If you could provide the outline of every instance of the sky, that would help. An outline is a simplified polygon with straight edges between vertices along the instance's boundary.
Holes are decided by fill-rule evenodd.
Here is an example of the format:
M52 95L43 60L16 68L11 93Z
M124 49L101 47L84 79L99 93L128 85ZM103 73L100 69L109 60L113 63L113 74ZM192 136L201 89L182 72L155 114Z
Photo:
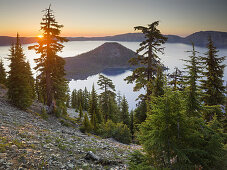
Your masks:
M185 36L198 31L222 31L227 32L227 9L227 0L0 0L0 36L16 36L17 31L23 37L37 36L41 34L40 28L40 24L43 13L42 10L46 8L51 4L53 10L57 21L65 26L62 30L62 36L73 37L85 36L87 37L113 35L134 32L134 27L140 25L145 26L159 19L160 23L159 28L163 34L172 34L181 36Z

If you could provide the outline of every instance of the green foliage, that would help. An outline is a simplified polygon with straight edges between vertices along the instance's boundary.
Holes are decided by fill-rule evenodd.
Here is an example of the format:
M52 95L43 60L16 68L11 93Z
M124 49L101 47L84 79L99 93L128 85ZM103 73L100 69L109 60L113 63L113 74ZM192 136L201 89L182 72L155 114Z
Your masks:
M203 68L204 66L206 70L202 73L205 78L206 79L202 80L202 88L204 91L205 95L203 96L203 100L205 103L205 104L210 106L215 105L219 105L224 104L224 96L225 88L223 84L223 79L225 65L223 64L222 64L225 59L225 57L218 57L217 52L218 54L218 51L214 45L212 40L211 37L209 37L207 46L208 50L206 54L205 52L206 57L201 57L203 65Z
M127 144L129 144L131 141L131 136L130 129L127 127L128 126L122 123L115 123L111 120L108 120L103 126L102 124L102 128L103 129L99 130L98 134L106 138L113 138L120 142Z
M192 54L193 55L189 56L189 60L182 60L184 61L188 64L185 65L185 69L188 75L184 76L184 79L186 87L187 99L187 114L191 115L192 116L198 116L198 111L201 110L200 96L199 92L198 81L201 77L200 75L202 71L201 63L198 56L197 55L198 52L195 50L194 43L192 43L192 51L187 51L187 52Z
M97 124L102 122L102 118L98 107L98 100L94 85L93 83L92 89L91 96L90 94L89 104L88 113L90 114L91 120L93 120L92 124L93 123L96 123ZM96 122L93 121L95 120Z
M134 70L131 76L129 76L125 79L128 83L132 83L135 82L135 84L134 91L138 91L142 88L143 88L147 91L146 94L146 98L151 95L152 91L151 92L152 89L148 87L154 83L155 75L156 71L157 73L157 65L159 58L157 54L158 52L163 53L164 48L160 46L166 42L167 38L162 35L160 31L157 27L159 25L159 21L156 21L151 24L148 25L148 27L139 26L135 27L135 30L141 30L144 35L146 39L144 41L140 43L140 47L137 51L138 56L129 60L130 64L140 66Z
M156 79L155 77L154 83L152 95L157 97L158 96L162 96L164 93L164 80L163 71L163 67L159 65L157 68Z
M65 105L67 100L67 96L68 86L67 81L65 78L65 69L64 71L65 60L58 56L57 57L57 52L59 52L65 47L61 44L67 40L60 36L61 30L59 29L64 26L58 24L55 19L53 12L50 7L44 10L45 13L41 23L41 29L43 32L43 37L39 40L37 45L30 46L29 49L35 49L36 53L41 54L40 58L35 59L36 64L38 65L34 68L40 73L37 77L37 84L41 90L39 90L41 97L40 97L49 108L49 113L54 113L56 110L56 105Z
M183 74L181 70L176 67L174 68L175 70L173 73L169 74L168 75L169 80L170 79L169 81L169 85L172 86L172 87L174 91L178 90L180 91L184 90L183 78Z
M129 158L129 170L152 170L150 169L154 170L155 168L150 165L148 160L146 156L139 151L137 150L132 153L131 154Z
M82 116L83 118L83 113L82 106L80 104L79 111L79 118L81 121Z
M139 102L137 108L135 110L134 121L135 123L133 124L138 125L145 121L146 117L147 117L146 112L147 114L147 109L146 102L143 100Z
M80 129L83 133L87 133L92 131L93 128L91 123L89 119L88 118L87 113L84 114L83 124Z
M120 121L121 122L122 122L129 127L130 123L129 112L128 110L129 106L128 108L128 103L125 97L124 95L121 103Z
M105 121L106 123L108 119L112 119L113 117L113 104L116 102L112 100L114 99L116 94L114 93L115 89L115 85L113 84L112 80L108 78L101 74L99 74L99 79L97 83L100 87L101 91L102 89L103 91L100 95L100 102L102 110L104 115Z
M25 61L26 59L24 54L23 53L23 49L20 42L18 33L17 36L17 40L16 44L11 46L9 58L10 62L9 68L10 68L8 80L8 97L12 104L13 104L19 108L24 109L25 109L30 106L33 102L35 96L34 91L34 81L29 63Z
M46 120L48 119L48 115L45 108L43 106L41 109L41 117Z
M163 97L153 97L150 106L151 109L148 114L148 117L145 122L141 124L139 138L145 150L152 165L157 168L189 169L197 168L201 166L206 169L214 168L218 168L218 162L222 160L223 152L222 138L221 134L217 130L215 124L217 124L217 120L208 124L208 126L202 119L195 117L188 117L186 113L186 102L184 96L181 92L175 91L167 90Z
M0 61L0 84L2 84L6 85L6 74L2 59Z

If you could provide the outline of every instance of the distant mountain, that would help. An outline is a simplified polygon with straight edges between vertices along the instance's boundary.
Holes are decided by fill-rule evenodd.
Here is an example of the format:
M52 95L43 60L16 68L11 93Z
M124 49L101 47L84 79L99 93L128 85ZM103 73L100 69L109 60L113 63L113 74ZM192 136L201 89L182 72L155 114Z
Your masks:
M216 47L221 48L227 48L227 32L211 31L201 31L192 34L186 37L182 37L175 35L166 35L168 38L168 43L178 43L191 44L191 42L194 42L196 46L204 47L206 46L208 37L211 36L214 42ZM66 38L70 41L114 41L135 42L140 42L144 40L144 35L141 33L129 33L125 34L121 34L112 36L98 37L68 37ZM1 36L0 37L0 46L9 45L13 43L11 42L15 42L16 38L15 37ZM21 43L24 44L28 44L32 43L37 42L37 38L35 37L21 37Z
M0 46L5 46L10 45L14 42L16 42L16 37L2 36L0 36ZM20 40L22 44L30 44L38 41L36 40L39 38L33 37L20 37Z
M89 76L104 72L108 69L113 68L117 68L121 69L130 68L130 66L128 62L129 59L136 56L135 52L125 47L118 43L114 42L107 42L102 45L86 53L81 54L77 56L73 57L64 58L66 62L65 66L66 74L68 79L85 79Z
M214 42L216 47L221 48L227 48L227 32L209 31L201 31L192 34L186 37L182 37L174 35L166 35L168 38L168 43L178 43L191 44L191 42L194 42L196 46L206 47L208 37L211 36ZM140 42L144 40L144 35L141 33L128 33L126 34L122 34L113 36L99 37L73 37L67 38L71 41L121 41L136 42Z

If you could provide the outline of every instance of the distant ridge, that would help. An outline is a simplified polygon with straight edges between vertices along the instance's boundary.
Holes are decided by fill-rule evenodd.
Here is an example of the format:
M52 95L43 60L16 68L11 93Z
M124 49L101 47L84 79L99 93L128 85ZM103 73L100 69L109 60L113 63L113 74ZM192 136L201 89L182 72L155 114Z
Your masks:
M89 76L97 74L102 72L106 70L107 69L112 68L127 69L131 68L128 62L129 59L136 56L136 53L120 44L115 42L106 42L100 46L86 53L81 54L77 56L73 57L64 58L66 62L65 67L66 73L66 77L69 79L85 79Z
M167 43L178 43L191 44L193 41L196 46L205 47L208 41L208 37L211 36L214 42L216 47L221 48L227 48L227 32L213 31L199 31L201 32L196 32L186 37L182 37L175 35L164 35L168 37ZM144 40L144 37L142 33L125 33L127 34L122 34L113 36L99 37L75 37L67 38L71 41L121 41L136 42L140 42Z
M168 38L168 43L178 43L191 44L193 41L196 46L204 47L206 46L208 37L211 36L213 40L216 47L221 48L227 48L227 32L213 31L199 31L201 32L196 32L186 37L182 37L175 35L166 35ZM144 40L144 37L142 33L127 33L125 34L121 34L112 36L98 37L66 37L71 41L115 41L136 42L140 42ZM15 41L15 37L0 36L0 46L9 45L14 41ZM37 41L37 37L21 37L21 40L22 44L26 44L33 43Z
M0 36L0 46L5 46L10 45L14 42L16 42L16 37L2 36ZM29 44L37 42L38 38L36 37L20 37L20 40L22 44Z

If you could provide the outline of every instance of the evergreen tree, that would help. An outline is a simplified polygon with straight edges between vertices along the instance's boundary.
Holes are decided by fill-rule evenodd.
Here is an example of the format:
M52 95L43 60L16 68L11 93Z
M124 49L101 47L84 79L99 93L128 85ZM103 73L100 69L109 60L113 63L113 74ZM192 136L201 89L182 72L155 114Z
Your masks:
M76 103L77 105L76 101L77 95L76 97L77 93L76 89L75 88L72 92L71 98L71 102L72 108L76 108Z
M34 81L30 67L30 66L25 60L25 56L23 53L23 49L20 42L19 36L17 33L17 39L16 44L11 46L9 58L10 62L9 69L10 67L8 82L8 97L11 102L16 106L22 109L25 109L30 106L33 102L35 96L34 93Z
M125 97L126 96L123 96L121 104L121 109L122 107L121 112L121 122L122 122L128 126L129 128L130 126L130 121L128 107L129 109L128 104L128 103Z
M153 97L150 104L151 109L148 113L148 116L145 122L141 124L139 138L147 155L150 164L154 166L154 169L163 169L167 168L172 169L197 169L201 167L205 169L219 169L219 161L221 161L223 156L223 147L221 134L217 132L215 123L205 124L204 119L189 117L185 114L186 110L186 105L184 95L178 91L166 90L164 95L161 97Z
M86 87L85 88L83 92L83 98L84 108L83 109L87 111L88 110L88 106L89 94Z
M96 124L96 122L93 121L96 120L97 122L97 123L101 123L102 119L100 113L99 114L98 104L98 100L94 85L95 84L93 84L91 93L89 101L89 107L88 112L90 113L90 117L93 122L91 122Z
M159 51L159 53L163 53L164 48L160 47L160 46L166 42L167 38L162 35L157 27L159 23L159 21L155 21L154 23L148 25L148 27L139 26L135 27L135 30L141 30L145 37L145 39L141 44L140 42L140 47L137 51L138 56L129 60L130 64L133 65L138 65L141 67L136 68L133 72L131 76L129 76L125 79L128 83L132 83L135 82L134 92L135 91L139 91L143 87L146 91L146 100L152 93L151 85L152 86L153 85L155 77L155 73L157 72L157 65L159 58L157 54ZM143 53L140 56L139 53Z
M79 118L81 121L82 116L83 118L83 113L82 106L80 104L79 111Z
M2 59L0 61L0 84L6 85L6 74Z
M189 60L182 60L184 61L188 64L185 65L185 69L187 73L187 74L184 78L186 86L187 102L187 113L192 116L198 116L198 112L201 108L200 109L199 93L198 80L201 76L200 77L202 66L201 68L199 57L195 54L200 53L196 51L194 47L194 43L192 43L192 51L186 51L192 54L189 56Z
M214 45L213 41L212 41L211 37L209 37L207 46L208 50L205 54L206 55L205 57L201 57L202 61L203 64L206 70L206 71L203 72L203 76L206 78L203 80L202 81L202 90L203 88L205 94L203 98L203 99L205 103L206 104L210 106L215 105L219 105L224 104L224 96L225 88L223 84L223 77L225 65L221 63L225 60L225 57L218 57L217 52L218 54L218 51Z
M147 114L146 115L147 111L147 107L146 102L145 100L141 100L138 104L136 109L135 110L134 121L136 126L140 124L145 121Z
M130 131L132 135L132 141L134 138L134 112L133 109L130 113Z
M169 79L170 79L169 83L172 87L173 85L173 89L174 91L178 90L183 91L184 88L183 83L183 74L181 70L176 67L174 69L176 70L172 73L168 75Z
M88 120L88 116L86 112L84 115L83 124L81 128L79 129L83 132L86 133L87 132L91 132L93 128L91 123L89 119Z
M109 105L109 101L114 98L115 98L115 92L114 94L115 88L115 87L112 81L113 80L111 80L103 75L99 74L99 79L97 83L99 85L101 90L105 90L100 94L100 100L101 104L105 119L105 122L109 119L112 114L112 112L110 112L111 108L107 107L112 105Z
M45 87L45 93L46 103L49 108L49 113L54 113L56 106L56 99L58 104L63 105L65 101L61 101L64 97L67 90L67 82L63 75L65 75L64 68L65 61L61 57L57 56L57 52L59 52L65 47L61 44L67 40L59 36L61 31L60 29L64 25L59 25L56 21L50 6L49 8L44 10L45 13L41 23L41 29L43 32L43 37L38 41L38 45L30 46L29 49L34 49L37 53L42 54L40 58L34 59L37 65L35 69L39 71L40 75L38 77L42 83L41 85Z
M225 57L218 57L217 52L218 54L218 51L214 45L212 40L211 37L209 37L207 46L208 50L205 54L207 56L201 58L203 66L206 69L203 72L204 79L201 80L201 87L204 93L202 97L203 100L206 105L211 106L220 105L224 105L225 99L224 93L225 91L225 87L223 84L223 79L225 65L221 63L225 60ZM213 111L205 114L206 120L208 121L212 120L212 117L216 114L218 114L220 118L224 115L219 111L215 110Z
M162 96L164 93L164 81L163 70L162 66L158 66L157 69L156 77L154 81L153 93L152 95L157 97L158 96Z

